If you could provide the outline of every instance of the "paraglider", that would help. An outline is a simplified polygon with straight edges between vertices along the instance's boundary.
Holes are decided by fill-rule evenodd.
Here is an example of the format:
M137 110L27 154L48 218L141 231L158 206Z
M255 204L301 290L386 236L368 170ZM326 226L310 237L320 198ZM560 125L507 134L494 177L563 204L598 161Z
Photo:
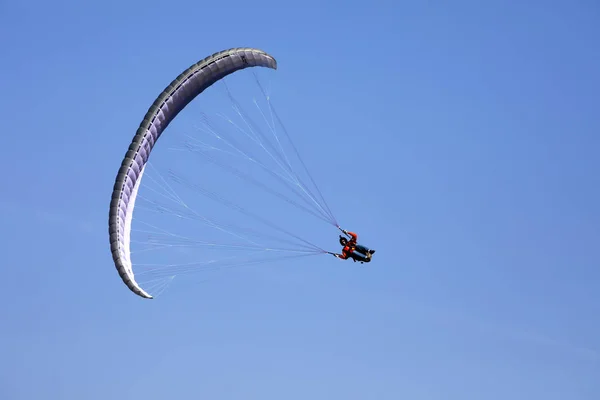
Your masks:
M144 196L138 194L150 155L158 140L169 125L193 100L210 87L230 75L247 68L262 67L268 70L277 70L277 63L274 57L261 50L253 48L232 48L207 57L188 68L170 83L159 95L145 114L122 161L114 183L109 212L109 233L110 247L114 264L122 280L129 289L138 296L149 299L153 298L151 291L136 279L131 258L131 244L136 242L131 239L133 214L136 201L144 200ZM183 184L208 196L229 208L272 228L280 233L286 234L298 242L295 249L277 248L265 245L261 248L257 242L248 240L244 244L222 245L175 235L168 236L171 241L181 240L175 245L188 245L196 243L217 247L256 250L273 253L285 251L298 254L332 254L341 259L351 258L355 261L370 262L374 251L356 243L358 235L340 228L302 160L300 161L315 188L314 193L292 168L273 127L276 121L282 124L276 112L270 107L269 112L272 133L276 140L276 146L269 144L266 137L246 118L247 133L240 125L235 127L264 150L281 169L280 173L260 163L247 152L236 146L236 140L228 140L211 129L207 130L218 140L230 146L235 152L269 173L275 179L281 182L305 203L283 195L269 185L259 182L245 170L238 169L226 163L220 165L214 154L207 153L203 148L188 147L196 154L208 154L205 159L222 166L236 176L304 211L340 229L350 240L340 236L340 243L344 248L341 254L329 252L268 220L256 215L245 208L190 183L170 170L168 175L177 183ZM243 235L228 231L236 227L229 225L218 226L216 221L191 211L184 203L186 209L181 213L177 214L178 218L197 219L227 234L232 234L239 239L245 239ZM187 272L193 265L213 263L211 259L203 263L189 263L183 267ZM159 213L167 212L167 208L162 205L154 204ZM240 106L232 100L236 111L243 117ZM294 153L299 157L297 149L293 146ZM260 87L266 99L270 99ZM276 153L281 148L282 154ZM242 231L248 233L248 228ZM174 245L167 243L166 247Z
M342 253L333 253L331 254L337 258L344 259L351 259L355 262L358 261L362 263L371 261L372 256L376 251L358 243L358 236L356 233L345 230L346 229L339 228L343 233L349 237L349 239L339 234L339 242L342 247Z

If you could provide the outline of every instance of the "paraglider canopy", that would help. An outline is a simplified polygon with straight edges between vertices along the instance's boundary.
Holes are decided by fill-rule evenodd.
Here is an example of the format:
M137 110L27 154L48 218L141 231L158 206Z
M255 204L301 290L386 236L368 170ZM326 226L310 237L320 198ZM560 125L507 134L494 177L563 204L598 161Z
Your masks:
M155 100L146 113L126 153L116 177L111 199L109 215L109 224L110 246L115 266L123 281L131 291L142 297L149 299L153 297L137 283L133 272L130 251L131 222L137 194L147 162L154 147L162 133L178 114L196 97L213 84L228 75L240 70L251 67L277 68L276 60L272 56L261 50L252 48L232 48L209 56L188 68L170 83Z

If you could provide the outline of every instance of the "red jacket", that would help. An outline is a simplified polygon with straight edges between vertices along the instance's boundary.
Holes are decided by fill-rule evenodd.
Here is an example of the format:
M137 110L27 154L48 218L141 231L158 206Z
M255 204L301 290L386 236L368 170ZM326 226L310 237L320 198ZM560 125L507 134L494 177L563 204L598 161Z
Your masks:
M351 237L352 238L348 241L346 245L342 250L340 258L345 259L349 258L350 256L354 251L356 247L357 241L357 234L353 232L348 232L348 233Z

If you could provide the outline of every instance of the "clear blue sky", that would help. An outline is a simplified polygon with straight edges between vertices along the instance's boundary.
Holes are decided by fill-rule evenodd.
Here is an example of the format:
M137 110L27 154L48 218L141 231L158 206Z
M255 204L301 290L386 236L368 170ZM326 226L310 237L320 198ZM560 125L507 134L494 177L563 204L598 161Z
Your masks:
M592 1L533 1L375 2L253 2L137 1L0 2L2 140L0 166L3 171L1 206L4 289L0 294L0 399L38 399L308 399L445 400L600 399L600 210L600 111L599 5ZM368 267L323 256L310 262L226 272L220 279L173 289L157 300L145 301L129 293L116 274L109 251L107 219L110 194L119 163L147 107L170 80L194 62L215 51L238 46L260 47L279 59L278 79L285 91L278 104L305 155L343 226L356 231L379 252ZM343 170L360 183L358 192L344 185Z

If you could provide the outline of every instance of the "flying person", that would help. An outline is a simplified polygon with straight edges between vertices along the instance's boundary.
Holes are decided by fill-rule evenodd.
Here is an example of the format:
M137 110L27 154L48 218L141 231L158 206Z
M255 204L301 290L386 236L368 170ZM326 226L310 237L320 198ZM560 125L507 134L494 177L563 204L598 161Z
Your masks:
M375 250L367 248L368 247L358 244L357 241L358 237L356 233L347 231L341 228L339 228L343 233L349 237L349 240L345 237L341 235L339 237L339 244L343 247L341 254L332 253L335 258L345 259L352 258L354 262L359 261L362 263L371 261L372 254L374 254Z

